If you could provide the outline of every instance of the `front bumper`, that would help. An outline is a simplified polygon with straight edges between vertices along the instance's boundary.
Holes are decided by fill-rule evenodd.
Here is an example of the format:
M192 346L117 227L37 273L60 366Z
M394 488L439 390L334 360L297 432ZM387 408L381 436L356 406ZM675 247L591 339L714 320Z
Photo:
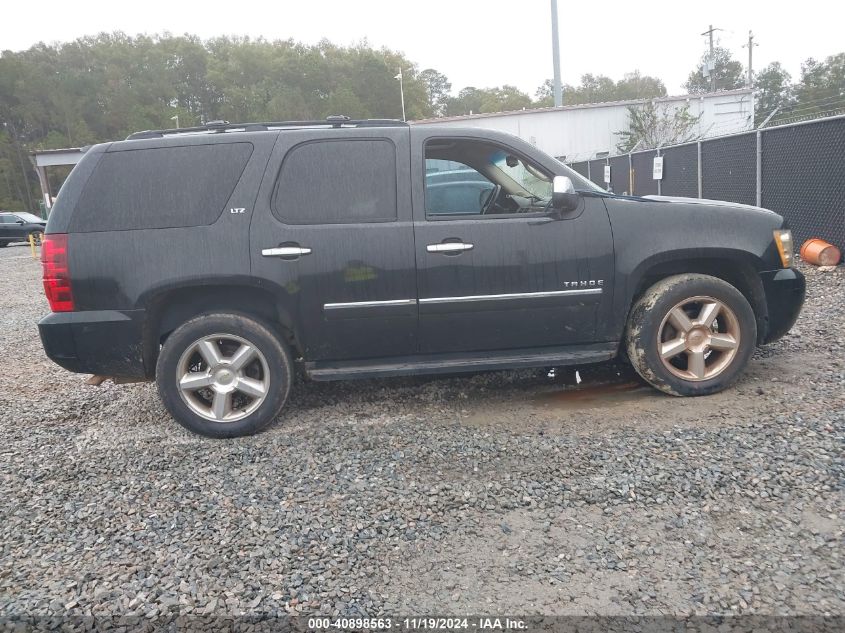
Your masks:
M767 327L762 342L768 343L778 339L788 332L797 320L804 302L806 286L805 278L802 273L792 268L760 272L767 308Z
M144 310L129 311L91 311L51 313L37 324L44 349L48 357L60 366L72 372L133 378L145 378L143 354L143 336Z

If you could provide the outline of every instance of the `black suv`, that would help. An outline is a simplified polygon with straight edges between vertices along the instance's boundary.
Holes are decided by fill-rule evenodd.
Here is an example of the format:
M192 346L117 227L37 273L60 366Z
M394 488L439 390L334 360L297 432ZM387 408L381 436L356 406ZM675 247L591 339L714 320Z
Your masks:
M40 238L46 227L46 221L39 217L33 214L25 212L0 212L0 248L5 247L12 242L20 242L27 241L31 235L36 238Z
M178 421L193 431L220 438L252 433L271 422L284 406L296 370L315 380L589 364L625 355L645 381L674 396L710 394L733 383L757 345L777 339L793 325L803 303L805 278L791 267L793 239L781 216L759 208L689 199L671 201L611 195L518 138L492 131L334 118L321 122L243 124L142 132L124 141L91 146L66 181L51 214L42 251L45 290L53 312L38 324L48 357L69 370L132 380L156 380L163 402Z

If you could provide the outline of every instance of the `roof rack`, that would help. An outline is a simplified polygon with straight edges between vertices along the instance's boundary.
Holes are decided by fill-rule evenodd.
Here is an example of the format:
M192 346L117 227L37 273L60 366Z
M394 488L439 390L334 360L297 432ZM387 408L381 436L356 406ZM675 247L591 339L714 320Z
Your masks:
M394 119L370 119L354 120L347 116L334 115L322 120L288 121L272 122L232 123L226 121L211 121L201 126L182 128L158 130L149 130L131 133L126 140L134 140L156 138L172 135L194 133L221 133L229 131L242 131L246 132L263 131L274 129L282 129L317 127L328 127L332 128L351 127L394 127L409 126L406 122Z

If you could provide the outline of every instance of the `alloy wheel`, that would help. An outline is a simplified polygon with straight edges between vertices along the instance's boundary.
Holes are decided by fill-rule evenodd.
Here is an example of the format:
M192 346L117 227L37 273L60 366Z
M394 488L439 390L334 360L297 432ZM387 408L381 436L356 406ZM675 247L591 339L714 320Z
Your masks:
M657 343L659 355L665 367L674 375L687 381L701 381L713 379L727 369L736 356L740 343L741 332L738 319L733 311L723 302L709 296L696 296L685 300L675 305L664 318L659 329Z
M179 393L185 403L192 411L206 419L216 422L233 422L243 419L257 409L266 399L269 388L269 368L265 357L255 345L240 337L228 334L213 334L199 339L187 347L181 356L177 368L177 377Z

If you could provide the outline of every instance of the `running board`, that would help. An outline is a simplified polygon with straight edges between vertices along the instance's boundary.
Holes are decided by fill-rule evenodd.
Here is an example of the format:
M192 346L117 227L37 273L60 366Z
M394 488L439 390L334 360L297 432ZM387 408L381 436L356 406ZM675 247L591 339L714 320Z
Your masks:
M364 361L325 361L304 363L307 377L317 381L432 374L471 372L536 367L581 365L608 361L617 355L619 342L576 345L549 348L487 352L457 353L422 355L392 358L372 359Z

